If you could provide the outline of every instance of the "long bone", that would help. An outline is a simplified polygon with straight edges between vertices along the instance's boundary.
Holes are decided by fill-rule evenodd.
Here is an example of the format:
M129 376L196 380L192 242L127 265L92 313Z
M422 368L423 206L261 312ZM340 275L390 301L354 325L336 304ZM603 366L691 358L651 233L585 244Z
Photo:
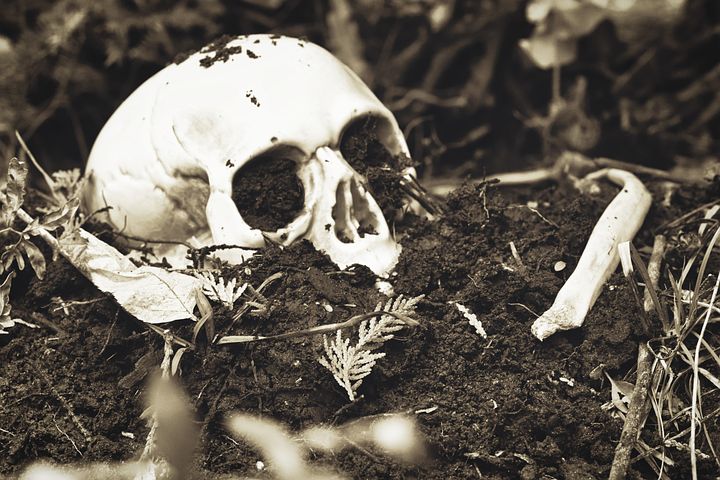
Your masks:
M601 293L606 281L619 264L618 244L632 239L643 224L651 203L652 197L640 180L634 174L618 169L604 169L585 176L584 181L594 181L605 178L621 187L621 190L606 208L591 234L575 269L558 293L552 306L532 324L531 331L538 339L543 340L560 330L566 330L582 326L586 316Z

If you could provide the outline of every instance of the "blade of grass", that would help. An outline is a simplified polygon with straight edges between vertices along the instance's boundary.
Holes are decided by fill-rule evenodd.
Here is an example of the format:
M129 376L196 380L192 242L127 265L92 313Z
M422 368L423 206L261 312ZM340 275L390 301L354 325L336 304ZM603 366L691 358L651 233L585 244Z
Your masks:
M247 335L235 335L225 336L219 339L217 345L257 342L261 341L278 340L331 333L341 329L349 328L375 316L388 315L395 317L410 326L419 326L419 322L405 315L395 312L380 310L354 316L343 322L317 326L312 328L269 336Z
M720 203L720 199L706 203L692 210L672 221L660 226L657 230L664 230L662 231L670 230L681 225L696 214L719 203Z
M675 333L678 334L682 331L682 326L685 322L685 312L682 305L682 290L680 281L676 281L672 273L668 270L668 274L671 286L673 290L673 320ZM672 332L666 332L666 334L670 334Z
M699 358L702 342L698 341L695 350L695 361L693 365L692 403L691 426L690 440L692 479L697 480L696 431L696 418L698 418L698 411L700 383L699 378ZM701 265L701 271L703 274L715 243L720 236L720 229L717 229ZM718 290L720 287L720 271L718 273L709 304L713 305L717 297ZM708 309L699 335L700 340L704 337L711 311L712 310ZM699 277L698 286L702 280ZM698 301L694 297L695 304Z
M628 241L618 244L618 252L622 267L623 273L636 303L639 307L639 316L643 332L646 338L650 338L651 334L651 329L649 320L644 307L644 303L640 294L637 283L634 276L634 269L632 263L630 251L631 243Z
M697 275L696 283L693 296L688 314L688 318L692 320L686 324L682 337L683 340L694 326L699 320L694 316L697 308L703 281L705 277L705 273L710 257L715 246L720 238L720 228L716 228L712 238L708 244L700 266ZM714 304L714 301L709 303Z

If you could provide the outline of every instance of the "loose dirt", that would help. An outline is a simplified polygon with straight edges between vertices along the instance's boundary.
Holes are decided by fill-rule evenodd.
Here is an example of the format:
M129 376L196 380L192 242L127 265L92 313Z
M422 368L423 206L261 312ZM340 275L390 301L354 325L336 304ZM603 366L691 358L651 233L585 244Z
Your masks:
M211 478L217 473L255 475L259 453L230 439L222 420L235 410L276 418L294 430L322 423L342 423L359 417L388 412L417 412L417 420L429 446L429 456L421 465L406 465L358 450L314 460L355 478L492 479L539 478L606 479L623 423L601 407L610 400L610 385L599 369L618 379L634 366L639 335L638 308L619 273L610 280L582 328L558 334L541 344L530 333L530 325L548 306L573 269L596 219L613 194L612 186L596 196L583 196L561 184L514 190L467 184L449 196L447 213L433 222L411 217L399 228L404 252L390 281L399 295L425 295L418 308L419 328L403 330L383 348L386 354L360 388L361 399L349 406L345 393L317 360L322 351L322 337L224 347L199 342L199 348L183 355L181 382L192 401L202 434L196 460L199 478ZM38 330L17 326L0 339L0 399L0 474L9 475L36 459L47 458L60 463L124 460L141 452L148 429L141 417L146 377L159 366L163 339L126 314L62 259L52 263L43 282L24 273L14 282L12 315L39 324ZM305 240L287 248L270 247L259 252L244 266L226 268L224 274L257 287L272 274L282 274L264 290L265 310L233 322L233 313L215 304L215 327L220 334L275 334L343 320L373 309L384 297L374 288L375 277L361 265L342 272ZM656 202L635 246L646 251L655 228L716 194L710 189L683 190L674 196L675 206L667 209ZM489 336L482 339L454 305L460 303L478 316ZM190 339L191 324L171 326L176 335ZM701 471L708 479L714 465L701 461ZM510 241L515 244L522 264L511 255ZM560 260L568 267L557 273L553 267ZM636 476L649 473L638 462ZM671 263L684 253L670 252Z

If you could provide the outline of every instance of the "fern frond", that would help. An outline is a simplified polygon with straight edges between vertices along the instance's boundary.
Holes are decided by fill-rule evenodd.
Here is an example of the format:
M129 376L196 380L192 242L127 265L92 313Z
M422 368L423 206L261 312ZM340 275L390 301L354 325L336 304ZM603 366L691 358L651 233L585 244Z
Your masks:
M344 388L350 400L355 401L357 389L361 386L363 379L370 374L377 361L385 356L385 352L376 352L385 342L393 338L395 333L407 325L403 320L391 314L383 314L379 318L375 317L364 321L358 326L358 343L354 346L350 346L350 338L344 338L341 330L337 330L335 338L331 342L325 334L323 340L325 355L318 359L319 363L331 372L338 384ZM389 299L385 304L379 303L375 311L383 311L402 316L410 317L414 315L416 305L422 296L406 299L401 295L394 299Z
M209 298L222 304L232 311L235 303L245 291L247 287L247 282L237 287L237 280L234 278L226 282L221 276L217 278L210 272L195 273L195 276L202 281L202 289L204 294Z

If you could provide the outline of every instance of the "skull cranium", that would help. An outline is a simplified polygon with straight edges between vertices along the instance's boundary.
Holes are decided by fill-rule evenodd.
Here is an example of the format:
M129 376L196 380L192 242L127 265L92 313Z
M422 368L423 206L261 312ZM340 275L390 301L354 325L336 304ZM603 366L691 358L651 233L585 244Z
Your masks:
M340 148L344 133L356 123L372 117L379 140L391 155L409 157L408 148L393 116L355 74L323 48L305 41L281 36L253 35L239 37L197 52L178 64L170 65L145 82L116 111L98 136L87 164L88 186L84 204L90 212L110 205L109 221L129 235L150 240L175 240L199 246L218 244L238 245L233 261L243 261L250 249L264 245L265 237L286 245L300 238L307 238L342 268L360 262L381 276L388 273L396 263L400 249L391 234L380 207L368 191L366 180L344 158ZM235 200L244 168L270 162L284 162L295 170L302 205L288 224L267 232L248 224ZM157 252L173 259L172 246Z

